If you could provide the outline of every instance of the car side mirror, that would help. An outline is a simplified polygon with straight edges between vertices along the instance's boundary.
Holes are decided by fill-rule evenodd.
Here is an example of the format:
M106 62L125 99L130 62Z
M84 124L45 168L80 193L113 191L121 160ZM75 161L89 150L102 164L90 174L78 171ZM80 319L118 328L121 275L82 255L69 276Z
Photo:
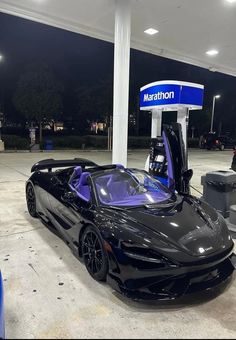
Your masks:
M77 194L75 192L71 191L67 191L62 195L62 199L64 202L71 203L77 198Z

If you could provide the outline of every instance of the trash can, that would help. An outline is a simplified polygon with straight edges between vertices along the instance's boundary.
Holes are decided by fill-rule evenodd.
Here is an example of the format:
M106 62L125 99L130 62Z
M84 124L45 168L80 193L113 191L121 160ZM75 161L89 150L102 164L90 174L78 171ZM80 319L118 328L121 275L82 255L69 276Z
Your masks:
M45 143L45 150L49 150L47 151L53 150L53 141L51 140L46 140Z
M232 171L213 171L215 172L210 172L205 175L201 177L201 183L203 186L203 199L221 213L225 218L229 217L230 210L230 206L235 205L236 203L236 173Z

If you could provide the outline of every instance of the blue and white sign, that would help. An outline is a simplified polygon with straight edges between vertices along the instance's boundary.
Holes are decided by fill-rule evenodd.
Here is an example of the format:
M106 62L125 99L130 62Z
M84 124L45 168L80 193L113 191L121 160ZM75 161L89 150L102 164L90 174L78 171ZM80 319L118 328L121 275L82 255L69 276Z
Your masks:
M140 110L150 110L154 109L167 110L177 110L181 107L186 107L191 110L195 110L202 109L203 104L204 92L204 86L199 84L177 81L159 81L147 85L141 88L140 93Z

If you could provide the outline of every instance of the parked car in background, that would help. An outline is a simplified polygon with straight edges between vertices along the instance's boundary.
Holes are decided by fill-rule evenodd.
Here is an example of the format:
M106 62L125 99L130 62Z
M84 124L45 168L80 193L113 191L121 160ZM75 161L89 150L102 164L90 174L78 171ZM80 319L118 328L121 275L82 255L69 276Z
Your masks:
M236 143L236 139L233 138L227 135L217 135L219 134L209 132L209 133L202 135L199 141L199 147L202 148L210 150L213 149L218 149L222 151L226 148L233 148Z
M233 138L228 135L220 135L219 138L221 142L225 147L226 148L232 148L230 149L234 148L235 144L236 146L236 138Z

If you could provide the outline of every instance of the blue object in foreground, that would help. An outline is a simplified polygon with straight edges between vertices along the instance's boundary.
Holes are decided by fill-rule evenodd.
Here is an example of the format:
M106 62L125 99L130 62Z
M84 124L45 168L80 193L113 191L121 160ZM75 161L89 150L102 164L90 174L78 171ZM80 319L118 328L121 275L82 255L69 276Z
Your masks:
M4 312L4 301L3 284L2 275L0 271L0 339L5 339L5 329Z

